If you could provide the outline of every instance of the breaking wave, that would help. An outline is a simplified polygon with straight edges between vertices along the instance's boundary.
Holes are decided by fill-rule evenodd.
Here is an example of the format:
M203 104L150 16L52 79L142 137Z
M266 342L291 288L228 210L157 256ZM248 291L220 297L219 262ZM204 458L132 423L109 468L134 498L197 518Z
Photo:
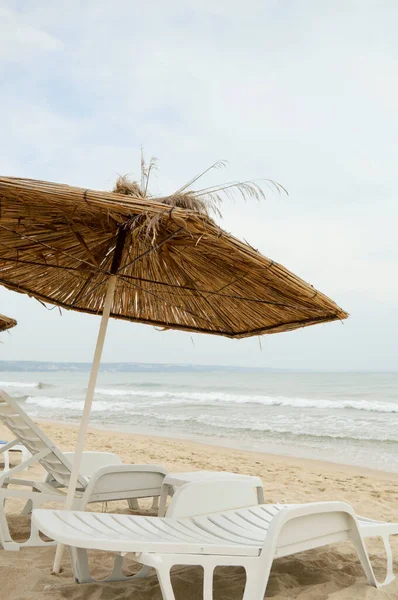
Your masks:
M184 404L191 405L213 405L219 403L244 404L259 404L265 406L282 406L294 408L338 410L348 409L371 412L392 413L398 413L398 403L382 402L375 400L331 400L276 396L240 395L221 392L183 392L139 390L98 388L96 392L100 395L116 398L136 398L140 402L149 400L152 406L167 404L172 405Z
M31 388L42 389L47 387L51 387L51 385L43 382L27 382L5 381L0 381L0 388Z

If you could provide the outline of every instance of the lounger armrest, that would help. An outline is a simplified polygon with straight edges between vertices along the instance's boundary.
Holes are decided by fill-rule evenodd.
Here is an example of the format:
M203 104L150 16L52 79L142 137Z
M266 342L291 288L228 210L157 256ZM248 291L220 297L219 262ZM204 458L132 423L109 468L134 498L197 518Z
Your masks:
M38 481L22 479L23 478L12 478L12 477L7 479L6 483L9 484L21 485L31 487L36 486L34 485L40 483Z
M66 494L53 485L46 482L34 480L29 480L17 478L11 478L5 483L15 485L22 488L27 487L31 488L33 491L37 491L50 494L53 493L60 497L65 496ZM28 494L29 492L24 491Z
M58 492L52 488L46 491L29 491L21 489L0 489L0 499L13 497L16 498L20 498L26 501L31 500L35 506L39 506L46 503L50 502L65 503L66 499L66 495L62 493Z

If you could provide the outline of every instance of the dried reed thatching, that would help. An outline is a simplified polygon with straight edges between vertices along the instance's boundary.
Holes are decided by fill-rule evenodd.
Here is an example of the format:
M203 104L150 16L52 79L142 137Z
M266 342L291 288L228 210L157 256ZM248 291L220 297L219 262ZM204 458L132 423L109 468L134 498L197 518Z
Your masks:
M238 192L243 200L253 199L257 200L266 199L264 191L256 181L237 182L230 182L207 188L196 190L188 189L212 169L219 169L225 166L225 161L219 161L213 164L206 170L198 174L183 186L171 195L154 197L149 192L150 175L156 168L156 159L152 158L147 166L142 154L141 159L141 183L129 179L128 175L118 176L113 192L135 197L147 198L174 208L180 208L193 211L210 219L213 215L222 217L219 207L224 196L230 197L232 192ZM286 192L284 187L269 179L263 181L271 188L279 192ZM152 220L148 229L155 228L157 221Z
M40 181L0 177L0 283L11 289L34 296L39 300L82 312L98 314L102 312L108 279L111 274L117 274L117 287L110 316L162 327L238 338L290 330L322 322L345 319L348 315L331 300L281 266L221 229L211 218L222 194L236 189L245 197L262 197L263 191L256 183L231 184L193 192L188 190L198 176L171 196L152 198L148 192L148 180L154 165L152 160L148 167L143 164L141 184L131 182L125 177L119 178L114 192L103 192Z
M4 315L0 314L0 332L1 332L16 326L17 325L17 321L11 318Z

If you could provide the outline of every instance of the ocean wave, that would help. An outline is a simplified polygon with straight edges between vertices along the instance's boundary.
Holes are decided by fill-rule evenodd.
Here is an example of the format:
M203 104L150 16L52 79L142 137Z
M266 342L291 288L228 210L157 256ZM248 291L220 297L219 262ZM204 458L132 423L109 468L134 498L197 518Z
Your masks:
M129 382L117 383L113 382L112 385L116 388L122 388L126 389L131 388L164 388L167 384L166 382L146 381L133 381L135 382L127 383ZM190 387L189 384L181 384L183 385L178 384L177 388L185 388ZM175 383L172 385L176 385Z
M25 405L35 405L42 408L73 408L73 404L77 407L83 407L83 402L68 399L63 397L41 396L28 396L25 401Z
M25 404L38 408L47 409L77 411L82 412L84 407L84 400L72 399L63 397L47 396L28 396L26 399ZM125 402L111 403L99 400L94 400L91 411L91 413L105 413L109 414L110 412L128 414L134 414L133 407L134 409L134 404L130 402Z
M169 394L169 392L147 392L140 390L120 389L96 388L95 392L102 395L114 397L139 396L157 397L161 397L165 394Z
M42 389L46 387L51 387L50 385L43 382L27 382L5 381L0 381L0 388L31 388Z
M114 412L124 411L129 412L133 407L143 406L154 407L187 405L196 406L214 406L219 403L243 405L248 404L254 404L270 407L287 407L295 409L343 410L347 409L370 412L398 414L398 403L363 400L330 400L264 396L243 396L218 392L192 392L188 393L160 391L123 390L107 389L100 388L95 391L101 396L113 397L115 401L99 399L94 399L93 410L98 411L104 410ZM84 400L47 396L29 396L26 401L29 404L35 404L42 407L78 409L83 409ZM34 384L29 384L31 388Z
M247 395L241 395L218 392L175 392L163 390L159 391L97 388L96 392L102 396L119 397L136 397L142 400L153 400L152 406L188 404L189 405L208 405L217 403L248 404L258 404L271 407L276 406L298 408L340 410L348 409L371 412L392 413L398 413L398 403L382 402L375 400L354 400L348 399L336 400L313 399L294 397Z
M208 428L207 432L224 430L229 433L234 432L239 432L239 437L244 433L252 434L257 433L269 434L275 436L293 439L302 438L322 440L342 440L358 442L366 441L372 443L398 443L398 438L389 437L385 432L378 435L373 431L371 436L367 430L362 433L350 430L342 431L322 431L318 430L314 433L311 426L307 424L300 427L294 426L292 423L284 425L276 423L272 424L257 422L243 422L240 420L233 421L228 417L223 417L212 415L199 415L201 416L188 418L192 423L196 423L204 425Z
M347 419L342 415L339 419L332 413L321 416L316 414L304 413L297 420L296 413L292 411L267 417L250 412L240 415L226 409L224 414L214 414L203 409L200 414L189 414L185 411L160 411L149 405L141 405L137 402L120 400L116 402L105 400L95 400L92 409L93 422L110 424L139 425L150 428L154 423L163 429L175 425L176 431L198 433L215 437L247 439L264 439L291 440L291 443L308 443L312 440L342 440L355 442L384 443L398 443L398 438L394 432L379 425L371 427L365 416ZM28 396L26 400L27 409L32 415L75 420L82 415L84 400L49 396Z

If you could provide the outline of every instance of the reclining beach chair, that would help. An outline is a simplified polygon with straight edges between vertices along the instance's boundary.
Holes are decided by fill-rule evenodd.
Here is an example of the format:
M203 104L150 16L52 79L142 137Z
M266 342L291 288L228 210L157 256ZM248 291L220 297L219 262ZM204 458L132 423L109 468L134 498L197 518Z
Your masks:
M38 529L58 542L69 546L76 580L85 572L81 571L80 550L92 549L115 552L120 556L130 552L137 563L144 566L144 577L149 567L156 570L164 600L175 600L170 575L171 568L176 565L202 566L204 571L203 600L213 600L213 572L217 566L242 566L246 572L246 583L243 600L263 600L273 560L277 558L339 542L350 540L354 545L369 584L378 587L389 584L394 579L392 554L388 536L398 533L398 523L393 524L375 521L356 516L352 506L343 502L324 502L292 505L270 504L255 505L193 516L199 509L206 510L211 504L221 506L235 496L237 505L251 497L256 503L257 493L245 483L215 483L187 484L176 491L166 518L38 509L33 512L33 521ZM365 537L382 537L387 552L387 574L384 583L377 582L364 542ZM129 579L143 576L141 572Z
M31 455L14 468L0 472L0 546L8 550L17 550L22 546L32 546L43 545L55 542L46 542L41 539L36 528L32 525L29 539L22 543L15 542L10 535L5 508L6 498L19 498L26 501L22 514L29 514L33 509L50 502L65 503L72 466L70 460L74 453L63 453L28 416L19 404L4 392L0 391L0 419L16 437L16 443L22 444ZM162 483L167 471L158 465L123 465L121 459L116 454L101 452L88 452L83 454L80 473L78 479L74 508L80 509L90 502L106 502L120 500L126 500L131 508L137 508L137 498L153 498L155 507L161 492ZM34 463L40 463L47 473L46 479L41 481L14 478L15 474L24 471ZM18 489L8 489L11 484Z

